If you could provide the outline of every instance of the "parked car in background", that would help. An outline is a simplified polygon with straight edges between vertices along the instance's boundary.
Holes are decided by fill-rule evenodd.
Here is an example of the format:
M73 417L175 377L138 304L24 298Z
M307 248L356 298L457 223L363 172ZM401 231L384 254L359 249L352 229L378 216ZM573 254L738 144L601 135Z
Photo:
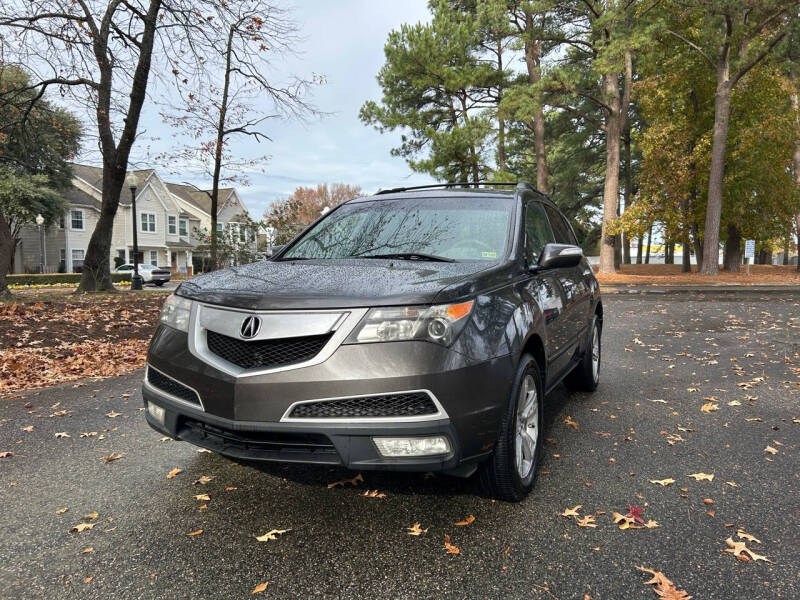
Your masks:
M478 470L488 495L518 502L533 488L543 437L545 395L563 381L572 389L591 392L598 386L603 313L598 284L568 221L550 200L527 183L510 190L441 186L445 189L397 189L355 199L333 208L268 260L210 273L183 282L164 304L149 350L143 393L148 424L160 432L236 459L340 465L359 470L439 471L465 477Z
M138 270L139 274L142 278L143 283L151 283L159 287L170 281L171 273L169 269L149 264L138 264ZM134 270L134 265L132 263L120 265L114 272L121 273L130 273L132 277Z

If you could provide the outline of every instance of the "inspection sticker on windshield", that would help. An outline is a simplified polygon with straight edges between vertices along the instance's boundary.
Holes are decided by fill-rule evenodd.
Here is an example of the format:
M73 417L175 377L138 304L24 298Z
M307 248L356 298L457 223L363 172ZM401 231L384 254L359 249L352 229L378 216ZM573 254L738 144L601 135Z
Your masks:
M484 258L497 258L497 252L493 251L482 251L481 253L481 257Z

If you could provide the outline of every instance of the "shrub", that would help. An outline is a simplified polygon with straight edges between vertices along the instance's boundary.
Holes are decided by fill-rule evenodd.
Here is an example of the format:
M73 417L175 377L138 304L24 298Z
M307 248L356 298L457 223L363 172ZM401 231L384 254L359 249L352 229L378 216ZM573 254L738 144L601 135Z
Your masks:
M63 284L69 284L78 285L81 278L81 273L50 273L48 274L11 274L7 275L7 282L9 286L43 286ZM130 283L130 275L125 273L111 273L112 281L116 283Z

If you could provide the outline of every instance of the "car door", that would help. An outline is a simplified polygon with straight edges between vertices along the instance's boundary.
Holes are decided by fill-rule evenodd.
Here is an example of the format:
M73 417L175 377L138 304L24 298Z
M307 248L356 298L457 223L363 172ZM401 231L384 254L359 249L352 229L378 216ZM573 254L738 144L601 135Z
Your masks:
M570 364L570 328L566 324L565 301L561 285L558 280L558 269L536 272L526 283L526 291L535 300L543 314L546 332L545 346L548 358L548 381L557 380ZM555 239L543 206L541 202L531 199L525 201L524 227L526 259L528 266L536 265L546 244L553 243Z
M555 270L564 295L566 316L565 321L565 335L569 338L570 342L581 343L588 333L587 329L591 322L592 309L591 290L587 284L587 278L584 270L589 267L584 260L574 267ZM571 227L564 216L554 207L544 203L544 208L549 220L556 243L577 245L577 240Z

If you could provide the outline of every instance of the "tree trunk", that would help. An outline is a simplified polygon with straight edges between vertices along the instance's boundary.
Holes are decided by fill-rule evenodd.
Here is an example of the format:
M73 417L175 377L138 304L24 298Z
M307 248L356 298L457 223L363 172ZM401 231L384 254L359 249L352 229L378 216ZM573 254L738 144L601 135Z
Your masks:
M672 240L667 244L665 244L665 264L674 264L674 250L675 244Z
M647 245L645 259L645 264L649 264L650 256L652 241L652 237L653 225L651 224L648 231L647 240Z
M718 276L719 237L723 195L723 182L725 167L727 139L728 139L732 84L729 79L727 55L718 68L717 87L715 98L715 113L712 143L712 154L708 190L708 195L704 238L704 253L705 259L701 273L705 275Z
M637 243L637 249L636 264L642 264L643 260L644 233L638 236Z
M114 290L110 273L110 250L113 225L120 199L120 193L125 180L130 152L135 139L142 107L145 101L158 16L162 0L150 0L147 12L142 19L144 26L139 44L139 58L132 77L128 108L118 143L114 143L112 124L109 118L113 94L112 67L113 60L109 60L108 38L93 40L94 47L100 73L100 84L97 90L97 107L96 114L100 146L103 157L102 198L100 216L91 237L85 254L81 279L77 292L104 291Z
M11 300L13 297L7 286L7 275L10 270L12 252L15 241L11 231L10 225L4 215L0 211L0 266L0 297L0 301Z
M631 156L631 129L629 121L625 127L623 138L623 144L625 160L624 165L624 182L623 201L624 209L623 213L629 209L632 196L632 179ZM623 261L626 265L631 263L630 235L624 235L623 248Z
M796 185L800 190L800 92L797 91L800 84L800 67L793 63L790 73L790 79L794 84L790 99L795 117L795 146L793 156L793 165ZM800 212L796 216L796 228L798 257L797 264L797 271L800 272Z
M723 266L724 270L732 272L739 272L741 263L741 235L736 226L730 223L727 227L727 238L724 250Z
M545 131L545 123L542 103L538 101L533 114L533 120L534 145L537 173L537 181L536 186L538 190L544 193L549 193L548 182L548 168L546 158ZM525 13L525 29L526 37L524 45L524 55L530 83L534 86L541 80L541 41L531 39L534 27L532 13Z
M602 223L599 274L616 273L615 262L615 236L611 235L608 230L611 224L616 220L619 189L621 119L620 102L617 78L617 74L610 73L603 75L603 94L609 103L609 109L606 121L606 160L603 200L604 207Z
M505 123L504 119L498 116L498 170L505 173L506 163L505 132ZM502 100L503 94L502 78L503 76L503 67L502 56L503 52L502 39L498 39L497 44L497 67L501 82L498 87L498 92L497 101L498 107Z
M787 235L784 241L782 261L782 266L787 266L789 263L789 253L790 245L791 229L787 234Z
M691 273L691 256L688 233L684 233L684 237L682 243L682 269L681 269L683 273Z
M704 247L703 240L699 234L697 224L691 222L690 227L691 235L695 250L695 254L698 272L702 271L703 263L703 255Z

